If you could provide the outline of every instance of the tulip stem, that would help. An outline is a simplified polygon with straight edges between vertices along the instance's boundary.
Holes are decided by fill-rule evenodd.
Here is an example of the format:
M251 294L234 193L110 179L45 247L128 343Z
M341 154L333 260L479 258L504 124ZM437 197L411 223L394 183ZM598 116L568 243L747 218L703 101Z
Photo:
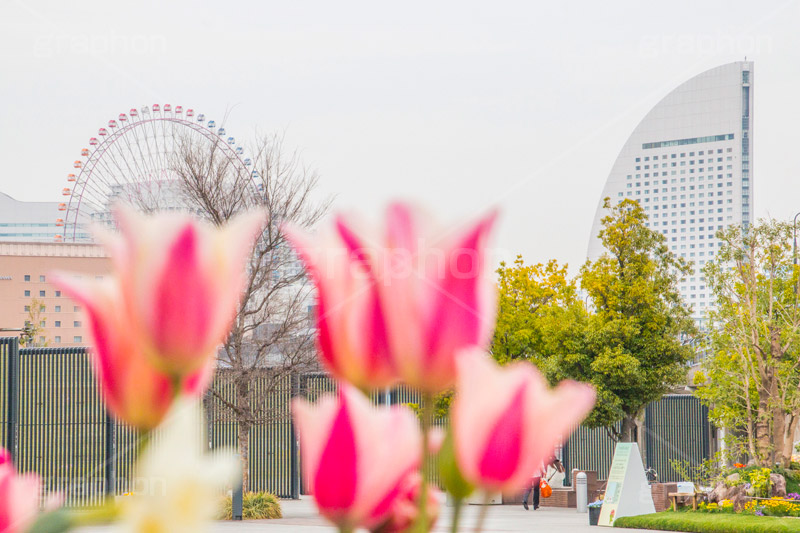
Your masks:
M484 497L478 516L474 531L478 533L482 532L484 524L490 503L491 499L490 493L486 490Z
M463 498L454 498L453 513L451 528L451 533L458 533L458 526L460 519L463 502Z
M422 466L421 471L422 481L418 504L419 508L419 519L415 531L426 533L430 530L430 526L428 512L428 485L431 477L429 456L430 452L430 430L433 422L434 406L434 395L428 392L423 393L422 402L423 413L422 420L422 434L423 438L422 449Z

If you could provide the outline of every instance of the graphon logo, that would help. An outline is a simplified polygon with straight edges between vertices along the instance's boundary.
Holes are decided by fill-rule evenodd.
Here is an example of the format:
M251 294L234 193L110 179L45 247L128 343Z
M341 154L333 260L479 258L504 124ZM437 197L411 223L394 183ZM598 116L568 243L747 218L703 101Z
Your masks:
M166 47L166 38L162 35L148 35L144 34L128 35L122 35L114 33L89 35L85 34L48 34L38 36L34 43L34 55L38 58L49 58L70 55L104 56L119 53L145 55L165 53Z
M700 55L733 54L741 56L753 56L759 53L767 53L772 51L773 47L772 37L767 35L736 35L719 33L701 35L691 34L653 35L642 37L639 46L639 55L651 58L666 54Z

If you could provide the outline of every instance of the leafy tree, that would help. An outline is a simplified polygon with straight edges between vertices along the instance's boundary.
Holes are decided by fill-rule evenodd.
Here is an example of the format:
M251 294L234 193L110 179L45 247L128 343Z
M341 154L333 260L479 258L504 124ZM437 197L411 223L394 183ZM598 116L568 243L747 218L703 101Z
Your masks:
M42 301L34 298L27 307L28 315L24 323L23 331L20 337L20 345L26 347L46 347L49 343L44 334L46 319L44 313L46 308Z
M546 264L525 265L522 256L518 256L511 267L503 262L497 271L499 294L497 323L490 350L494 358L502 364L515 360L531 360L542 368L546 366L550 356L556 351L575 348L574 340L579 338L580 325L585 321L585 310L577 295L576 281L568 279L567 265L561 266L553 259Z
M580 282L591 306L579 345L574 341L575 349L554 353L547 366L551 380L570 378L592 383L596 388L598 396L596 407L583 424L593 427L605 427L615 439L629 442L635 439L638 422L647 404L658 399L672 388L686 381L686 363L692 358L694 350L687 341L697 332L689 311L682 303L677 288L678 277L689 273L690 267L685 261L669 252L665 237L646 226L647 216L638 203L626 199L613 207L607 197L604 206L610 213L602 219L603 227L598 235L607 251L595 261L587 261L581 269ZM622 421L619 431L614 426Z
M797 354L800 329L800 315L797 304L798 270L792 264L792 225L777 221L761 221L744 232L738 225L719 232L720 247L717 253L717 261L706 265L704 273L717 301L716 310L710 314L711 329L709 337L712 354L704 363L707 378L696 394L713 407L711 413L717 422L745 434L745 448L752 461L766 467L774 464L789 465L800 412L800 359Z

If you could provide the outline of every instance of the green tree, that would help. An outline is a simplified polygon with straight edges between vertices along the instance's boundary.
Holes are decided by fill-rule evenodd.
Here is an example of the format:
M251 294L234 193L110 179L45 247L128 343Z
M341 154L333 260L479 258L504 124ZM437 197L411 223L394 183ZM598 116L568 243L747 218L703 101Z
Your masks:
M707 378L696 393L713 408L711 413L718 423L744 434L744 446L753 462L767 467L774 464L789 465L800 412L800 359L798 355L800 324L797 302L798 271L792 264L792 225L777 221L761 221L744 232L740 226L733 226L717 234L720 243L715 262L706 263L705 276L716 297L716 309L710 315L710 338L711 355L704 363Z
M596 388L598 396L596 407L583 424L593 427L606 427L614 439L629 442L635 439L638 422L647 404L658 399L675 386L686 382L686 363L692 358L694 350L689 341L696 331L690 312L681 301L677 288L678 278L688 274L690 267L685 261L669 252L665 237L647 227L647 215L637 202L625 200L613 206L606 197L604 207L610 211L603 219L599 237L606 250L597 260L586 262L581 269L580 284L587 297L591 307L580 342L576 349L554 353L547 366L551 380L570 378L592 383ZM616 423L621 421L620 431L615 429Z
M585 310L577 295L576 281L568 278L567 265L560 266L554 259L545 264L526 265L521 255L517 257L512 266L502 262L497 270L499 295L497 323L490 351L494 358L502 364L515 360L531 360L544 370L554 352L573 349L582 324L585 320Z
M43 347L48 345L48 341L43 334L46 322L45 312L46 308L42 301L35 298L30 301L30 306L26 306L28 314L23 327L23 331L20 337L20 344L25 347Z

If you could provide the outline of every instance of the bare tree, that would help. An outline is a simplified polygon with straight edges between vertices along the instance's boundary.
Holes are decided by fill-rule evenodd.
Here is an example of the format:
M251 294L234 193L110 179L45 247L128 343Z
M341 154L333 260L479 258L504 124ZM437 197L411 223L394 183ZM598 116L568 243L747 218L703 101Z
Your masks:
M254 208L264 209L267 216L266 225L253 251L241 304L230 334L219 354L219 368L216 387L212 389L213 403L212 416L231 418L238 423L238 446L242 459L244 489L249 489L250 435L252 427L285 415L285 409L278 413L267 398L286 384L293 373L317 369L313 325L310 319L312 288L299 262L287 243L280 224L288 222L300 227L311 227L328 211L330 200L312 200L312 194L318 183L318 174L304 165L297 151L286 152L282 135L267 135L257 139L251 166L244 166L221 141L214 145L202 144L188 137L179 139L174 156L173 167L183 204L200 216L220 225L242 212ZM232 387L233 395L219 392Z

